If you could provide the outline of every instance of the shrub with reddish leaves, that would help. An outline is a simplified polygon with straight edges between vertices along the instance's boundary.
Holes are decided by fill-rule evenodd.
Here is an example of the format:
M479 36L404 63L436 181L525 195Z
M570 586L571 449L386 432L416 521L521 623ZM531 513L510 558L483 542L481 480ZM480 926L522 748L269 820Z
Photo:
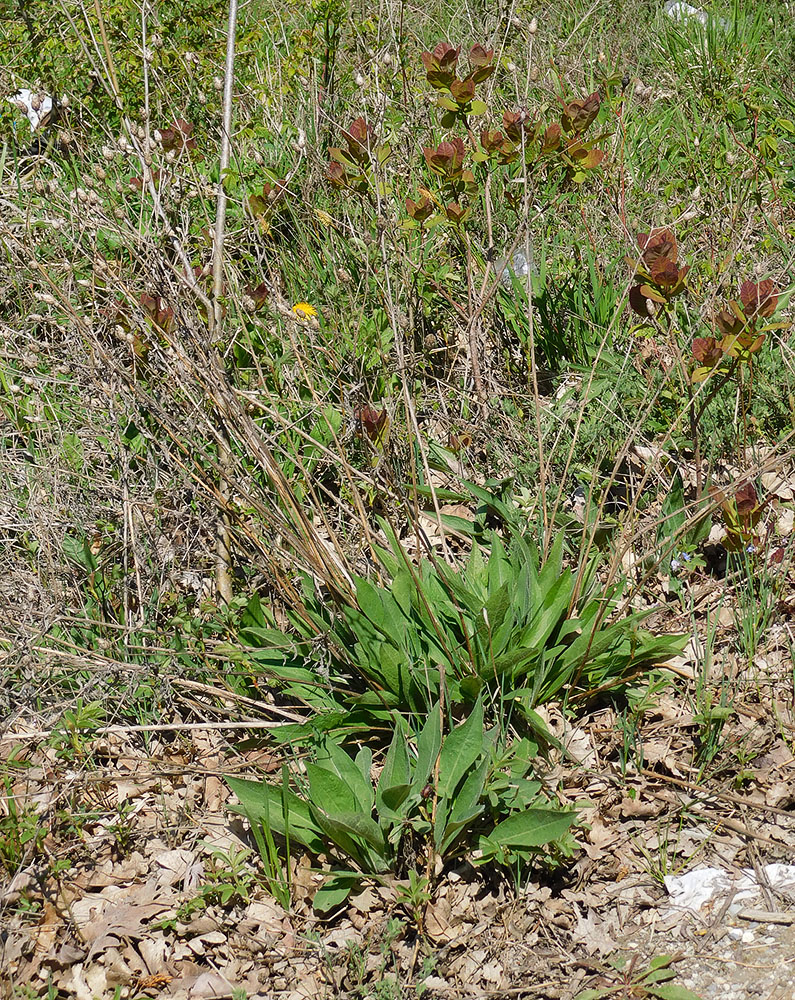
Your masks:
M673 299L685 290L685 279L689 269L689 265L680 268L678 261L678 246L673 232L667 228L637 235L637 242L642 256L636 260L628 258L627 262L640 280L630 289L629 300L632 309L643 318L655 316L658 305L666 309Z

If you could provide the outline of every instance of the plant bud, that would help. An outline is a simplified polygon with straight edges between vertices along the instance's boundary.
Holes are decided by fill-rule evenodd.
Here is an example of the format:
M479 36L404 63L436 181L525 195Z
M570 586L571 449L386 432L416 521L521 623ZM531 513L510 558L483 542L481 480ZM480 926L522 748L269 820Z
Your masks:
M366 85L366 81L364 77L361 73L357 73L355 77L355 83L357 87L362 88Z
M528 26L528 31L530 35L535 35L537 31L538 27L538 23L536 18L534 16L530 22Z

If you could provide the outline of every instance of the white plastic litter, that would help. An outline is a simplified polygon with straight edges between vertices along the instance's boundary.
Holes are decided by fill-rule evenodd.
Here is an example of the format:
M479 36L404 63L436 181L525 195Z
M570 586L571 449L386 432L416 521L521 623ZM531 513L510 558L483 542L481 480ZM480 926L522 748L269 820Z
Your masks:
M666 0L664 10L667 16L676 21L681 22L689 19L694 18L706 27L711 20L724 29L728 26L728 22L722 18L713 19L712 15L687 3L682 0Z
M35 132L41 122L52 109L52 97L21 88L17 93L7 98L7 101L15 105L18 109L26 114L31 126L31 132Z
M512 279L514 275L520 279L526 278L529 271L532 271L532 262L529 263L525 253L521 251L516 251L509 262L505 257L498 258L494 263L494 268L497 273L501 273L500 279L502 284L508 287L512 287Z
M674 907L698 912L708 905L734 894L727 913L734 916L748 901L761 898L761 890L754 869L744 869L738 874L717 868L706 867L691 871L679 876L664 876L664 883ZM763 867L764 874L771 888L778 892L788 894L795 903L795 865L772 863Z

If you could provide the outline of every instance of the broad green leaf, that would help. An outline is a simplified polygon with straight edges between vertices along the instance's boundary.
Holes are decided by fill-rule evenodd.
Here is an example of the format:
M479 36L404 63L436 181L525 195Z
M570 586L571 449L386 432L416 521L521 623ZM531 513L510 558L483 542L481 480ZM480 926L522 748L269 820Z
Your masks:
M310 804L312 815L320 828L336 845L369 870L380 872L386 870L386 864L384 859L385 843L382 830L372 819L355 812L339 812L330 814Z
M284 815L283 795L281 785L272 784L227 776L226 782L240 801L240 806L231 806L232 811L247 816L251 822L259 823L283 836L289 828L289 837L316 853L323 852L324 846L321 829L311 816L308 804L289 789L283 794L289 810L286 819Z
M419 792L427 783L433 771L441 746L441 722L439 706L437 702L431 709L427 720L417 740L417 749L418 755L412 782L413 788Z
M483 749L483 706L480 698L475 704L467 719L448 734L443 742L439 760L439 772L438 793L440 797L451 798L464 775L480 756Z
M329 814L356 812L360 807L355 793L346 780L324 766L309 762L305 766L310 788L310 800L311 804Z
M489 835L489 839L501 845L522 849L527 848L541 847L563 836L577 818L575 812L534 808L513 815L495 826Z
M313 898L313 907L317 912L324 913L342 904L347 898L352 890L358 887L361 881L361 876L355 873L334 872L329 876Z
M405 623L396 600L387 592L375 587L368 580L358 579L356 590L357 601L362 612L368 617L372 624L384 634L389 637L396 646L401 647L404 634Z
M369 765L372 761L372 753L365 747L359 752L365 755L365 771L358 757L355 762L345 750L330 740L327 740L317 757L317 764L337 775L352 792L358 809L366 815L371 815L374 799L373 785L369 774Z
M379 818L382 810L392 813L395 819L400 819L400 807L406 799L412 790L413 786L409 783L388 786L384 789L379 812Z
M676 984L666 984L646 987L644 983L644 988L648 995L659 998L659 1000L703 1000L699 995L684 987Z

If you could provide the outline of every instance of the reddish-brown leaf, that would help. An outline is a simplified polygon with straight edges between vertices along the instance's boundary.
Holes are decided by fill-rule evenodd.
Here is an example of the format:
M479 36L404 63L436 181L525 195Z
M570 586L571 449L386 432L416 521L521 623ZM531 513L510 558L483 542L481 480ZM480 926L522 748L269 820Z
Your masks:
M659 229L648 234L642 233L637 236L638 245L642 252L642 260L649 272L653 273L655 267L662 261L669 261L675 264L678 258L678 250L676 240L672 231L668 229Z
M735 502L738 515L744 517L753 512L759 505L758 495L756 489L750 481L746 481L739 486L735 494Z
M722 358L723 352L720 346L716 341L714 337L707 337L705 338L694 338L692 346L692 352L694 359L703 365L710 367L714 367Z
M775 312L778 302L777 290L771 280L767 279L758 283L747 281L742 283L740 291L740 299L747 318L751 320L761 317L767 318Z
M450 85L450 92L459 107L464 107L474 99L475 95L475 81L470 77L464 80L453 80Z
M426 194L422 194L419 202L415 202L409 198L405 198L405 203L408 214L415 220L419 222L424 222L430 217L434 210L434 204Z
M574 100L567 103L562 101L563 111L561 118L561 123L564 130L570 133L582 134L596 118L599 111L601 100L598 92L594 92L584 99Z

